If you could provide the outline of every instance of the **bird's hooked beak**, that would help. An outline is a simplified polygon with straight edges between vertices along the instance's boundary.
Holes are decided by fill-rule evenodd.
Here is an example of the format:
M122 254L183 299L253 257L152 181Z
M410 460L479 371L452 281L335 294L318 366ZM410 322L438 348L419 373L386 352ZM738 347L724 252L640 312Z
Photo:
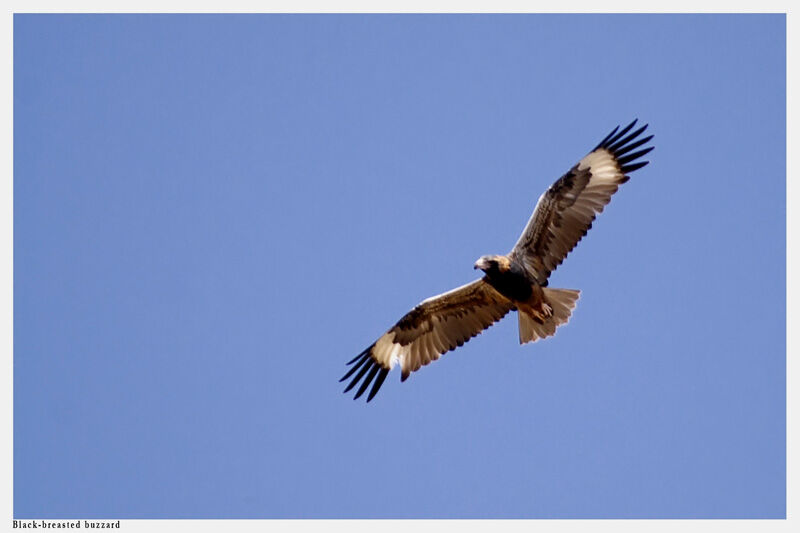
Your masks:
M474 269L478 269L485 270L489 268L490 268L490 263L487 257L483 256L476 261L474 265Z

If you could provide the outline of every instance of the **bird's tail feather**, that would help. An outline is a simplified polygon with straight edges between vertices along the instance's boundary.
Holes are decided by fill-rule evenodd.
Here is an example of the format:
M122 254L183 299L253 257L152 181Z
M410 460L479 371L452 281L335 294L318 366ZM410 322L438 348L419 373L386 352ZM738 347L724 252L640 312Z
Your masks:
M569 289L555 289L543 288L544 296L544 301L552 307L552 315L541 323L523 311L518 311L520 344L531 342L554 335L557 327L567 323L579 297L580 291Z

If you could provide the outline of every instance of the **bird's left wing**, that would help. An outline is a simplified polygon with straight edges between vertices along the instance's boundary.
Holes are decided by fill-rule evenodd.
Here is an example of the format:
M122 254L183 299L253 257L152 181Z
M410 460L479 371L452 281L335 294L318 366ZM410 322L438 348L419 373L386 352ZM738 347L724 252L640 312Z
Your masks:
M545 285L550 274L564 259L591 227L596 215L602 211L618 188L629 179L628 174L646 165L647 161L638 160L654 148L649 147L634 151L652 139L652 135L641 139L639 135L648 127L646 125L628 134L637 121L633 122L618 132L618 126L591 152L569 171L559 179L541 196L525 229L509 255L526 269L527 273L541 285Z
M374 380L374 384L368 396L368 402L375 396L390 370L399 362L402 372L402 382L413 372L437 359L443 354L459 346L502 318L513 308L514 304L481 279L423 301L403 317L372 345L347 364L353 367L339 381L343 381L356 373L344 392L351 390L358 382L362 381L354 399L360 397Z

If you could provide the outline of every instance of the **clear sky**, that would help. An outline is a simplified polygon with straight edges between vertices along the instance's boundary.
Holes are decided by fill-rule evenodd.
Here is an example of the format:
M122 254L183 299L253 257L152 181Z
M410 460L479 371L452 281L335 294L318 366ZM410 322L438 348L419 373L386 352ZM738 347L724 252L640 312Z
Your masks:
M14 20L14 513L16 518L615 518L776 518L785 517L785 310L785 17L780 16L16 16ZM637 118L649 124L656 148L550 280L550 286L583 290L572 320L551 339L519 347L514 315L402 382L396 369L369 405L342 394L344 365L422 299L476 279L473 263L480 255L509 252L542 192L618 124Z

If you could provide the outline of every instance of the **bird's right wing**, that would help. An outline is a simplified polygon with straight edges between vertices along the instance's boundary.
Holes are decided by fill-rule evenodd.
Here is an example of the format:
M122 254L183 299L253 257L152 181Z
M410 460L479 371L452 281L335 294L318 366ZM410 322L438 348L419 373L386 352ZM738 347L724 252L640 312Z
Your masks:
M644 166L649 162L638 160L654 148L648 147L633 151L652 139L652 135L642 138L638 138L647 126L642 127L629 134L636 121L619 131L617 127L599 145L568 172L555 182L540 198L528 223L515 246L509 255L526 269L528 275L541 285L545 285L550 274L564 259L591 227L596 215L602 212L620 185L628 181L630 173Z
M448 351L453 350L505 316L513 307L512 303L481 279L423 301L402 318L372 345L348 363L354 365L340 381L344 381L356 373L344 392L347 392L364 379L354 398L360 397L374 380L374 384L366 401L371 400L378 391L390 370L397 364L401 365L403 381L413 372L435 360Z

